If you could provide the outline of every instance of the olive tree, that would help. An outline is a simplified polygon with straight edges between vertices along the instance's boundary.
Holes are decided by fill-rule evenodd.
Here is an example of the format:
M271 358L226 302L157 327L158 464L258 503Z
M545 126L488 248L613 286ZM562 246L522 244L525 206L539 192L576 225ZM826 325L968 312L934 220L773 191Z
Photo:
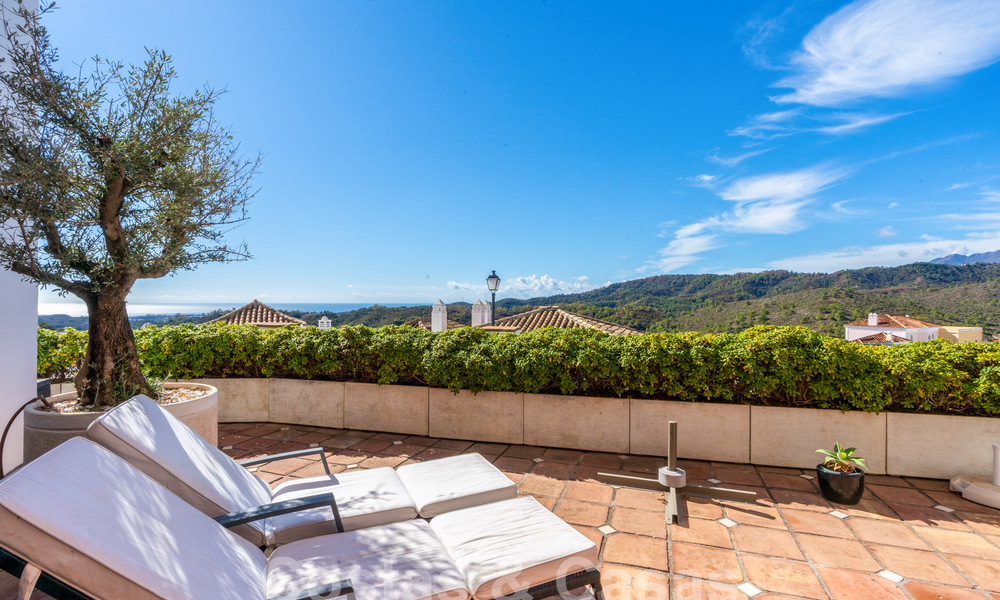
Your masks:
M150 49L143 64L129 66L97 57L68 73L59 68L57 54L39 17L53 6L34 13L19 7L16 16L4 14L7 57L0 73L0 266L39 284L83 299L89 315L87 356L75 380L82 404L110 405L151 390L140 363L126 307L126 298L137 280L159 278L200 264L249 258L245 244L226 241L231 228L246 219L246 205L256 191L250 187L260 158L244 159L228 130L217 123L212 111L221 92L207 87L186 95L171 93L170 86L177 77L168 54Z

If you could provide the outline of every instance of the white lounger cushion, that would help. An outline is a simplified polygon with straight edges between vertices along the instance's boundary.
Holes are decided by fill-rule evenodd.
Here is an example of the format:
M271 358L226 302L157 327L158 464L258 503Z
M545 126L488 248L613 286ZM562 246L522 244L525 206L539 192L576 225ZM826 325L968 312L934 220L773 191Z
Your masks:
M599 550L595 544L543 507L533 497L524 497L447 513L430 520L431 527L465 577L474 597L484 599L505 595L592 567L597 568Z
M271 502L271 492L269 486L212 445L148 397L140 395L102 414L88 428L86 436L118 455L202 512L213 517ZM264 544L264 524L256 521L233 530L257 545Z
M273 491L273 501L278 502L334 491L345 532L413 519L418 515L412 498L395 472L387 466L374 469L359 470L328 476L320 476L287 481L278 485ZM278 545L315 536L336 533L329 508L318 508L270 518L267 527L267 545Z
M396 472L415 503L416 509L422 517L429 518L454 510L515 498L517 494L517 485L479 454L464 454L457 456L410 464L398 468Z
M469 598L466 582L431 529L427 522L412 520L369 529L297 541L278 548L270 556L267 574L267 592L269 597L351 578L358 600L465 600Z
M200 512L106 450L85 439L73 438L5 478L0 485L0 505L4 510L0 542L11 551L95 598L212 598L238 600L264 598L266 559L260 550L216 524ZM22 534L30 527L39 533L26 539Z

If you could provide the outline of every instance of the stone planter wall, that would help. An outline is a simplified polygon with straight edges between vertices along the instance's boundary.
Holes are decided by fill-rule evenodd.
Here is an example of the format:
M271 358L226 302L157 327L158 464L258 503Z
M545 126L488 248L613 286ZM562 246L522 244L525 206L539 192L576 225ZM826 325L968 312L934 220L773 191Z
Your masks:
M266 421L336 428L346 428L479 441L547 446L606 452L665 456L668 420L679 421L678 455L682 458L812 469L820 460L816 448L830 449L837 442L858 448L858 454L868 460L871 473L948 479L960 473L985 474L991 473L992 443L1000 441L1000 418L966 417L888 413L879 414L813 409L495 392L453 394L448 390L415 386L380 386L372 384L271 379L198 379L219 388L219 420L226 422Z
M38 411L39 402L24 410L24 462L29 462L70 438L84 435L88 426L102 413L70 413L66 414ZM220 420L218 390L209 384L210 393L201 397L172 404L164 405L165 409L190 427L213 445L218 445L218 424ZM76 392L69 392L49 398L55 401L76 398ZM178 383L164 383L165 387L178 386Z

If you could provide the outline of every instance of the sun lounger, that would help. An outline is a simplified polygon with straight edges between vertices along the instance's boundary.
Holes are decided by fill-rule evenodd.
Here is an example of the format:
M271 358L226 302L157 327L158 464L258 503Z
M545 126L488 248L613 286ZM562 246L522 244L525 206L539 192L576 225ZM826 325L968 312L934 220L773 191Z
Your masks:
M331 494L222 516L213 520L107 450L84 438L74 438L0 481L0 549L21 563L29 580L40 573L60 585L67 598L170 600L202 598L217 600L286 600L343 597L373 600L485 600L505 595L538 600L559 592L591 584L597 596L601 597L596 545L528 497L450 512L429 521L413 520L288 543L267 556L253 544L229 532L220 523L235 524L274 510L292 510L289 505L335 504Z
M449 511L516 497L516 484L478 454L464 455L405 465L396 470L386 467L298 479L280 484L274 490L245 468L271 461L318 454L326 466L326 458L322 448L310 448L238 463L208 442L149 398L139 395L100 416L88 428L87 437L120 456L192 505L211 517L260 505L333 492L339 505L343 528L338 528L329 511L320 509L282 515L238 527L233 530L259 546L275 546L310 537L371 527L415 518L419 515L428 518Z

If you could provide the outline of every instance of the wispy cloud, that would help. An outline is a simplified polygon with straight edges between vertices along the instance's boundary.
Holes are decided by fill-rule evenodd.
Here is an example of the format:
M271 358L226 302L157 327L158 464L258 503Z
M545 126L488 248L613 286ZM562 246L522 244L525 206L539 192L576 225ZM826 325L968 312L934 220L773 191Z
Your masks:
M898 234L897 230L891 226L886 226L879 229L877 233L878 237L893 237Z
M698 260L700 254L724 246L719 233L787 234L803 229L806 225L802 215L803 209L810 204L813 196L828 188L849 175L850 170L822 165L790 172L768 174L737 179L716 193L720 198L736 203L731 210L682 226L674 231L674 239L639 271L645 271L654 268L667 272L686 266Z
M828 117L834 121L839 121L841 123L814 128L813 131L832 135L842 135L854 133L860 130L890 121L911 113L879 114L855 113L838 113Z
M764 154L772 150L774 147L769 147L748 151L744 153L726 157L720 156L715 152L709 154L708 159L711 161L724 166L729 167L735 166L750 158Z
M842 106L862 98L897 96L914 88L932 85L989 65L1000 59L1000 10L995 2L978 0L878 0L862 1L858 0L834 13L809 32L791 62L796 73L777 82L776 87L792 88L792 92L774 97L775 102L831 107Z
M502 279L500 292L506 297L529 297L565 293L575 293L592 290L602 286L593 284L587 276L579 276L566 281L547 275L531 275ZM446 286L453 290L462 292L487 295L488 291L484 283L448 281Z
M928 236L923 241L882 245L866 247L850 247L828 252L812 254L777 260L769 263L768 267L804 272L831 272L843 269L871 266L895 266L915 262L927 261L950 254L966 254L993 251L1000 248L1000 231L981 232L964 239L938 239Z

